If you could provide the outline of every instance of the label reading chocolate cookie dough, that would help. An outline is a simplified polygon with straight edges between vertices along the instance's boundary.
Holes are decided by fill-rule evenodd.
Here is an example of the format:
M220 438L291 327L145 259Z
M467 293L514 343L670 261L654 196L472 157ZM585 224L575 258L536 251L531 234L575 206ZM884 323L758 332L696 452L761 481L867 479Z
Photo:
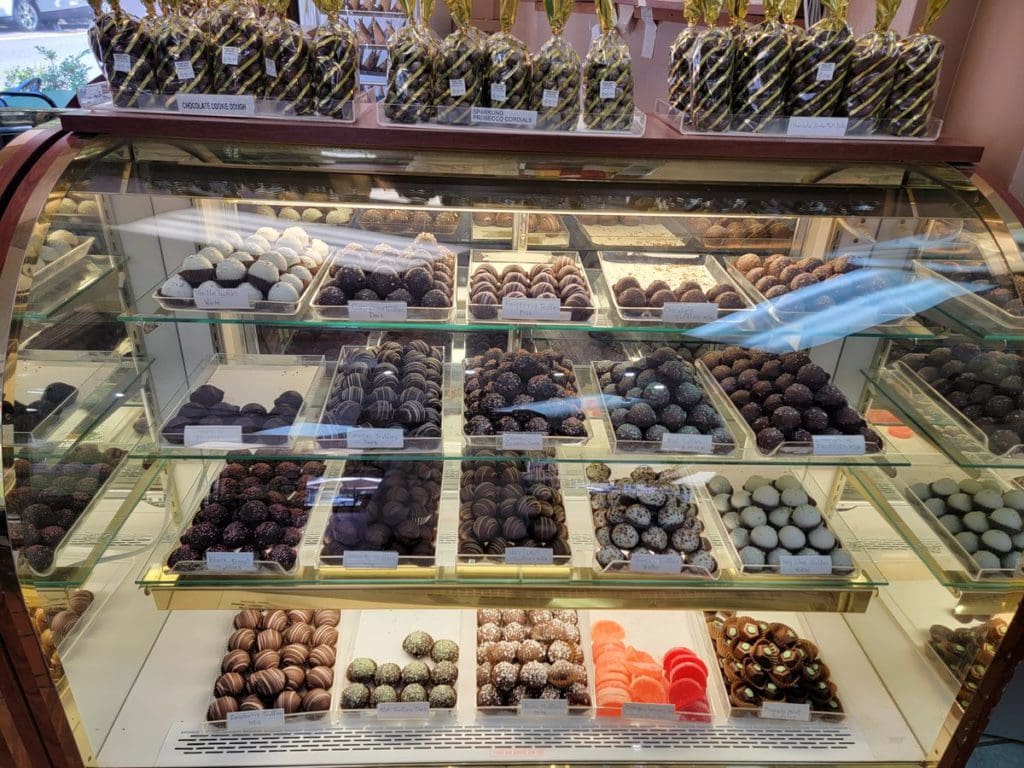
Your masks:
M403 321L407 319L408 313L408 306L406 302L394 301L351 301L348 306L350 319L357 321Z
M713 452L713 440L711 435L670 433L662 435L660 450L666 452L704 454L709 454Z
M226 46L222 48L222 63L226 65L238 65L239 61L240 50L239 47L233 46Z
M599 87L599 95L602 100L608 100L616 98L616 85L615 81L601 80Z
M227 730L248 730L264 728L283 727L285 723L284 710L280 708L247 711L231 712L227 714Z
M833 566L831 558L825 555L780 555L779 560L779 574L784 575L826 575L832 573Z
M803 721L805 722L810 720L810 707L809 703L792 703L767 701L762 704L760 717L764 719L771 719L795 721Z
M213 310L250 309L252 305L251 295L240 286L235 288L224 288L214 285L204 285L197 288L193 293L193 298L196 308Z
M631 555L629 562L629 571L639 573L680 573L682 569L682 559L677 553L667 553L661 554L636 552Z
M710 302L689 303L685 302L666 302L662 308L662 320L666 322L679 322L702 323L712 322L716 320L718 315L718 309L717 304Z
M355 427L349 429L346 434L347 440L347 447L355 449L364 449L389 448L398 449L404 447L404 430L400 428L361 428Z
M121 72L128 73L131 69L131 55L120 53L113 54L114 72Z
M553 551L551 548L529 547L512 547L505 550L505 563L517 565L551 565L553 562Z
M836 64L833 62L824 62L819 64L818 64L816 72L816 81L833 81L836 69Z
M791 117L788 122L787 135L792 136L834 138L840 138L846 135L849 125L849 118L843 117Z
M352 550L344 552L343 559L343 564L346 568L369 569L392 569L397 568L399 561L399 553L395 551L372 551Z
M216 426L190 425L184 427L184 447L214 448L219 447L236 447L242 444L242 428L238 425L220 425Z
M456 97L464 96L466 93L466 87L465 78L451 78L449 81L449 90L451 96Z
M645 719L668 720L675 720L677 716L675 706L671 704L663 704L636 702L624 702L622 705L622 717L628 719Z
M568 714L568 701L565 699L524 699L519 702L518 715L526 717L550 717L564 715Z
M501 434L501 447L505 450L541 450L543 447L543 437L542 433L536 432L506 432Z
M812 440L812 447L814 455L863 455L866 451L865 437L861 435L813 435Z
M255 98L252 94L244 95L209 94L178 94L177 99L177 108L179 112L193 114L224 115L238 116L255 114Z
M191 60L185 59L187 60L178 60L174 62L174 67L176 79L180 81L188 81L195 78L194 69Z
M507 98L506 91L506 87L505 83L490 83L490 97L492 102L499 103L505 102Z
M377 717L381 719L391 720L408 719L421 719L427 717L430 711L429 702L425 701L419 702L384 702L377 705L376 710Z
M561 300L557 298L534 298L512 297L505 296L502 300L502 320L559 320L561 312Z
M558 89L552 89L544 88L542 95L542 107L550 108L558 106L560 93Z
M228 571L232 572L255 571L254 552L213 552L207 551L205 558L207 569L213 571Z

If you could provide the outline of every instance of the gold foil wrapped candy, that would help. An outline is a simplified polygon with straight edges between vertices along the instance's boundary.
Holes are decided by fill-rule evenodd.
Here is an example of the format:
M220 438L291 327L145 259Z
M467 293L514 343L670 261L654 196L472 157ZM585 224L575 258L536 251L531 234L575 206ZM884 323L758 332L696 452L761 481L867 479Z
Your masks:
M950 0L929 0L925 16L919 33L906 38L898 44L899 61L885 117L885 129L894 135L912 137L925 135L934 104L944 52L944 45L942 41L928 32L948 5Z
M573 9L573 0L545 0L545 8L553 36L546 41L534 59L534 74L532 106L538 113L538 126L547 129L574 130L577 125L580 113L581 62L574 48L561 34Z
M730 127L732 115L732 78L735 60L736 43L732 33L727 29L712 26L717 20L723 0L700 0L700 6L708 28L701 30L696 36L691 49L692 62L691 77L691 120L696 129L702 131L724 131Z
M108 48L112 69L108 77L115 105L122 107L138 107L148 94L153 94L156 86L153 67L154 53L152 32L154 19L150 16L141 20L122 12Z
M429 0L418 10L416 0L402 0L403 9L409 22L390 36L388 43L390 58L385 99L385 114L389 119L401 122L424 122L432 117L434 106L434 81L438 55L436 40L425 26L417 20L417 11L421 10L420 17L428 19L433 7L433 0Z
M163 1L164 16L155 26L153 36L155 80L157 92L167 97L166 104L173 107L176 95L184 93L209 93L213 87L210 64L210 54L205 35L190 17L181 13L181 2Z
M524 43L511 33L518 8L518 0L500 0L500 31L492 35L487 42L487 61L483 89L483 103L493 108L510 109L528 109L532 96L533 72L531 56Z
M634 86L632 62L628 47L618 32L613 0L597 0L595 5L601 31L592 42L584 63L583 79L584 99L583 114L584 122L589 128L605 130L628 130L632 124L634 109Z
M271 101L279 102L285 112L303 115L312 113L315 109L312 49L300 26L286 17L287 0L277 0L270 7L273 13L264 26L262 35L264 60L265 83L264 98Z
M898 63L898 42L896 34L889 28L900 4L900 0L876 0L876 24L874 31L860 38L856 43L842 98L842 113L859 123L862 128L873 132L883 114L893 87Z
M846 21L849 0L821 0L826 15L795 43L792 53L788 105L788 113L793 116L830 116L835 115L853 54L855 43L852 31Z
M354 103L357 87L357 66L358 48L355 36L347 24L340 21L341 0L317 0L317 5L328 19L313 31L312 67L315 84L315 111L319 115L350 120L353 116Z
M734 126L737 130L755 132L762 130L770 120L783 116L786 102L786 81L791 57L790 38L780 19L782 0L764 0L765 21L759 25L748 27L737 40L738 51L737 62L733 81L734 103Z
M698 0L684 0L684 14L687 24L675 39L670 48L670 57L668 81L668 99L673 108L681 113L684 123L690 123L692 45L700 29L698 25L701 14Z
M483 80L487 57L485 36L469 23L471 0L448 0L448 7L457 29L443 39L439 47L436 96L438 122L469 124L472 107L482 105Z
M225 94L262 96L264 89L264 64L261 24L252 7L244 0L227 0L210 15L210 41L214 87L216 93Z

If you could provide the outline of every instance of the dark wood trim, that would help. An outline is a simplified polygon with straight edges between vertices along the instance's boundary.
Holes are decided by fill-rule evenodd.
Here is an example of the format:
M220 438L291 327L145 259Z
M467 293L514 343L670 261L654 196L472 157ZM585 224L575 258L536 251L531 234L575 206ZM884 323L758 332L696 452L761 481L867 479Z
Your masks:
M970 704L962 717L948 745L938 763L937 768L965 768L1005 688L1011 680L1018 665L1024 658L1024 601L1018 605L996 654Z
M935 142L863 141L729 137L717 136L681 136L658 118L648 116L646 135L642 137L605 136L527 132L515 134L482 131L461 133L427 126L411 129L378 126L372 106L353 124L312 121L305 122L270 119L242 119L117 111L67 111L60 116L64 129L75 132L138 139L155 138L343 147L355 149L532 153L579 157L686 159L782 160L848 162L893 162L977 164L984 149L946 136Z

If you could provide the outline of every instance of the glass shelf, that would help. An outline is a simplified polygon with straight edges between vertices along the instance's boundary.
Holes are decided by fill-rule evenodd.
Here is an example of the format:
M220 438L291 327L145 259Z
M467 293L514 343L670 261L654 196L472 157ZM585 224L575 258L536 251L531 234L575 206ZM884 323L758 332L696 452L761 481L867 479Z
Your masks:
M71 271L45 283L39 290L30 292L27 302L23 304L16 304L12 317L16 320L28 320L37 321L48 320L82 296L93 287L115 272L116 267L111 265L109 257L104 257L106 261L98 262L84 259L82 267Z

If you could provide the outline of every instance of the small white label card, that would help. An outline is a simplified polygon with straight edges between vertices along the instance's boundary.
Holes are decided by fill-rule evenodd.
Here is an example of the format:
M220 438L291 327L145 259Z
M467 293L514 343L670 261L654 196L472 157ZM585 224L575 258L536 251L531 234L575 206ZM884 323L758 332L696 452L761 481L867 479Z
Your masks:
M706 323L715 321L718 316L718 305L712 302L689 303L685 302L667 302L662 307L662 320L666 322L683 322Z
M430 712L429 702L424 701L420 702L386 702L378 704L376 708L377 718L388 720L413 719L423 719L428 717Z
M519 715L527 717L553 717L568 715L568 701L565 699L524 699L520 701L518 712Z
M492 102L501 103L505 102L507 98L506 91L506 83L490 83L490 97Z
M277 77L278 71L275 61L272 58L266 57L264 59L264 66L266 75L270 77Z
M404 447L404 430L400 428L365 428L355 427L349 429L346 434L348 448L359 449L370 449L385 448L399 449Z
M505 563L517 565L549 565L553 563L553 551L551 548L529 547L512 547L505 550Z
M501 434L501 447L505 450L541 450L543 447L543 434L538 432L505 432Z
M79 87L77 93L79 105L84 108L94 106L106 102L110 100L110 92L109 83L103 82L94 83Z
M760 717L764 719L771 719L795 721L802 721L806 722L810 720L810 704L806 702L804 703L794 703L767 701L762 704Z
M629 571L639 573L653 573L676 574L682 572L682 559L678 553L666 553L662 554L635 552L631 556L629 562Z
M833 81L836 69L836 64L833 62L823 62L818 64L816 72L816 81Z
M115 53L113 55L114 71L128 73L131 69L131 56L123 53Z
M790 117L787 128L787 135L792 136L812 138L841 138L845 136L849 125L849 118L843 117Z
M599 87L599 95L602 100L609 100L616 97L616 85L615 81L601 80Z
M204 285L194 289L193 298L196 308L200 309L221 310L230 310L234 309L249 310L252 306L251 295L240 286L233 288L225 288L214 285Z
M207 569L213 571L243 572L256 570L255 566L254 553L250 552L216 552L208 551L205 557Z
M352 301L348 304L350 319L363 322L384 321L405 321L408 316L408 306L406 302L394 301Z
M232 731L239 730L249 730L267 728L281 727L285 726L284 710L280 708L258 710L231 712L227 714L227 728Z
M451 78L449 81L449 87L450 95L454 97L464 96L466 93L466 85L465 78Z
M826 555L780 555L779 560L779 574L784 575L827 575L832 573L833 566L831 558Z
M644 28L641 49L641 56L648 59L652 58L654 50L657 31L657 26L654 21L653 16L653 8L643 5L640 9L640 17Z
M184 447L208 447L212 448L225 445L235 447L242 444L242 428L238 425L189 425L184 427Z
M228 65L238 65L239 61L240 49L235 46L226 46L222 48L222 63Z
M510 297L506 296L502 300L502 318L506 320L560 320L561 306L561 300L557 298L538 298Z
M395 551L349 550L343 554L343 566L347 568L366 569L392 569L397 568L399 561L399 553Z
M677 720L677 715L674 705L670 704L662 704L638 702L624 702L622 705L622 717L629 719L642 719L673 720Z
M865 437L861 435L813 435L812 440L812 447L814 455L863 455L866 451Z
M558 106L560 93L558 89L554 89L544 88L542 94L542 107L551 108Z
M713 453L713 441L711 435L691 434L667 433L662 436L660 450L664 452L706 454Z
M472 107L470 111L471 122L482 124L505 126L532 127L536 125L537 117L537 112L533 110L507 109L476 107Z
M15 432L13 424L4 424L0 433L0 440L5 445L10 445L14 443Z
M186 59L184 60L176 60L174 63L174 68L177 79L181 81L187 81L195 78L194 69L191 60Z
M189 94L178 94L176 103L178 111L184 113L223 116L255 115L255 95Z

